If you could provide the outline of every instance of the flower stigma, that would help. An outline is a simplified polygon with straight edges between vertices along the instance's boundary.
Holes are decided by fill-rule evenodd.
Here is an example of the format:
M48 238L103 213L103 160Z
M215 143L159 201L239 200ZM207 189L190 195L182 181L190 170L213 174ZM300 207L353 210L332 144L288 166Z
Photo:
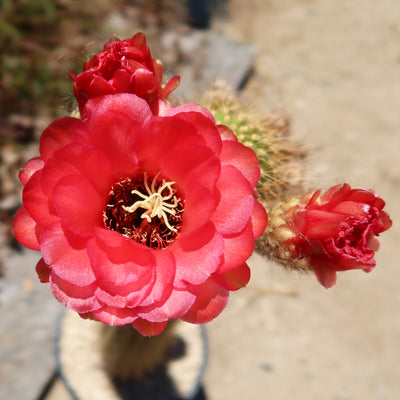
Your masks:
M119 232L125 236L149 247L158 249L166 247L175 240L180 231L184 202L178 195L174 186L175 182L159 178L160 171L151 179L145 171L142 179L135 179L125 178L114 185L109 193L110 197L103 213L103 221L106 228Z

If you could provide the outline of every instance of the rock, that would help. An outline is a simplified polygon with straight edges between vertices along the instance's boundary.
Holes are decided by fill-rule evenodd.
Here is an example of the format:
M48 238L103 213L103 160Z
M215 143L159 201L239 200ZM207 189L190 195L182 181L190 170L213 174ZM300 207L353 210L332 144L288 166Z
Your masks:
M211 31L192 30L186 33L171 31L164 33L162 39L162 45L165 49L167 54L172 53L177 63L176 69L175 73L181 76L181 84L177 92L184 97L183 101L195 101L200 99L205 91L210 87L213 81L220 79L226 81L229 86L239 90L251 72L257 51L255 46L250 45L233 41L215 32Z

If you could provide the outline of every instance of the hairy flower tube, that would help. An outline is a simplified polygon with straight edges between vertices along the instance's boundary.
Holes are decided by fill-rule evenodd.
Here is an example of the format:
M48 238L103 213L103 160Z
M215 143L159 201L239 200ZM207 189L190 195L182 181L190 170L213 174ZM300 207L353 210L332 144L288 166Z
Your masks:
M90 99L83 110L82 119L67 117L56 120L43 132L40 144L40 157L29 160L20 173L20 179L23 184L23 204L17 213L14 224L15 236L23 245L42 252L43 258L38 262L37 272L42 282L50 282L52 293L59 301L85 318L91 318L109 325L133 325L141 334L150 336L161 333L170 319L179 319L193 323L205 323L216 317L227 304L229 292L247 285L251 273L245 262L253 251L255 238L264 232L267 222L266 211L256 199L255 190L260 174L257 158L252 150L239 143L232 132L216 124L210 113L198 105L186 104L172 109L164 116L154 116L147 102L133 94L117 94Z
M379 247L379 242L376 237L382 232L390 228L392 224L388 214L383 210L385 202L371 190L352 189L348 184L333 186L322 195L320 189L313 194L278 203L269 210L270 222L263 239L264 244L268 252L277 260L289 267L297 269L312 269L323 286L328 288L336 284L336 272L355 269L361 269L367 272L371 272L376 264L374 256Z
M70 75L74 81L73 90L78 102L81 113L87 101L93 97L119 93L132 93L146 100L156 116L159 112L159 108L171 92L179 86L180 80L177 76L173 78L163 87L162 82L163 69L161 61L152 58L150 51L146 43L145 35L139 32L131 38L122 41L116 38L112 38L105 44L102 52L85 62L82 74L76 75L70 71Z

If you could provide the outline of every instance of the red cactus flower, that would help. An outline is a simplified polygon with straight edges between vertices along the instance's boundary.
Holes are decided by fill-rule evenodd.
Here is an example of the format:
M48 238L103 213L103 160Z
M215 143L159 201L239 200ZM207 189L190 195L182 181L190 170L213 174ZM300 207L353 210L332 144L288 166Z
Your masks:
M167 116L153 116L147 102L132 94L117 94L89 100L84 110L83 119L67 117L56 120L45 130L41 138L40 157L30 160L19 174L24 187L23 203L16 216L14 224L15 235L23 245L42 252L43 256L37 266L38 275L43 282L49 281L54 295L64 305L78 312L81 316L95 319L109 325L131 324L144 335L160 334L170 319L180 319L194 323L204 323L216 317L226 305L229 293L246 285L250 274L246 261L253 251L255 238L263 233L268 218L263 207L256 201L254 193L260 172L257 158L252 150L239 143L231 133L217 127L211 114L200 106L188 104L171 109Z
M269 229L272 240L279 243L278 248L283 260L288 263L292 261L299 266L309 265L314 270L319 281L327 289L336 283L336 272L354 269L362 269L366 272L372 271L376 264L374 256L379 247L379 243L376 237L382 232L390 228L392 223L387 213L383 209L385 202L370 190L353 189L347 184L333 186L324 194L319 190L310 196L306 196L301 199L292 199L285 205L279 205L281 212L274 213L280 222L271 221Z
M102 52L96 55L85 63L81 74L77 75L70 71L70 75L74 81L73 89L81 112L89 99L93 97L119 93L132 93L146 100L149 104L154 114L158 115L159 103L164 101L170 93L179 86L179 77L173 77L163 88L162 83L163 70L161 61L152 58L143 33L138 33L130 39L121 41L116 38L112 38L105 44Z

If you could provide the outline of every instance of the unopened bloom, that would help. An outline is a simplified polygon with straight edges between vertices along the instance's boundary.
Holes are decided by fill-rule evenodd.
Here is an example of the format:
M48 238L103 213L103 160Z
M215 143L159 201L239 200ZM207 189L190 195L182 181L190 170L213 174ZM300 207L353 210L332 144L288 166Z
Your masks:
M174 77L163 87L162 82L163 69L161 61L152 58L150 51L146 43L146 39L144 33L138 33L130 39L122 41L116 38L112 38L105 44L102 52L96 55L85 63L81 74L76 75L72 72L69 73L74 80L73 90L78 102L81 113L87 101L93 97L119 93L132 93L146 100L149 104L154 114L158 114L160 103L164 101L170 93L179 86L179 77Z
M376 264L374 256L379 247L379 242L376 237L382 232L390 228L392 224L388 214L383 210L385 202L371 190L352 189L348 184L333 186L322 195L320 189L311 195L293 199L277 204L270 212L270 223L265 236L266 243L275 258L290 267L298 269L312 269L323 286L328 288L334 285L336 281L336 272L355 269L361 269L367 272L372 271Z
M40 157L30 160L19 174L24 185L23 204L15 218L14 231L18 240L26 246L42 252L43 256L36 268L43 283L49 281L54 295L64 305L78 312L81 316L95 319L109 325L131 324L144 335L159 334L170 320L179 318L192 323L204 323L216 317L226 305L229 293L246 285L250 274L246 261L253 251L255 238L261 235L267 224L266 211L256 200L254 192L260 174L258 161L253 151L238 142L230 131L217 126L210 113L199 106L188 104L173 108L163 117L153 115L147 102L132 94L117 94L89 100L83 111L82 119L67 117L56 120L43 132L40 145Z

